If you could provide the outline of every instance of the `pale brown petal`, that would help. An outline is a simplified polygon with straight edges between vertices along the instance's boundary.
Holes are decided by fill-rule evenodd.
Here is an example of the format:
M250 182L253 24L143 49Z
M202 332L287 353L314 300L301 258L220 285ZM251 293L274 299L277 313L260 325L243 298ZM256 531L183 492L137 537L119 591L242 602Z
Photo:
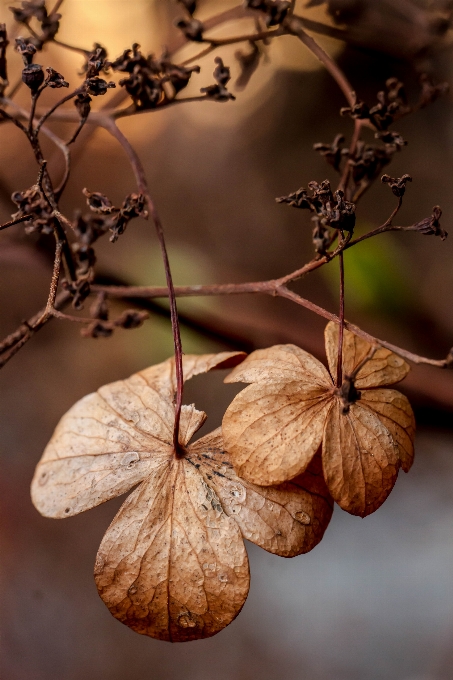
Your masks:
M225 514L217 496L207 485L195 467L184 459L173 459L165 469L157 471L128 497L110 526L100 546L95 567L95 579L100 595L114 616L139 633L174 642L200 639L214 635L231 622L243 606L249 590L249 572L247 556L240 531L235 521Z
M74 515L124 493L141 481L162 461L172 455L174 416L174 359L172 358L130 377L101 387L97 392L82 399L62 418L37 467L32 484L32 499L35 506L43 515L58 518ZM187 355L183 357L184 379L212 369L233 366L244 358L244 352L224 352L199 356ZM195 431L200 427L206 416L191 406L183 407L180 432L181 444L186 444Z
M355 383L357 389L393 384L402 380L410 372L410 367L403 359L387 349L383 348L377 350L371 359L365 363L358 373ZM344 328L343 349L343 373L350 376L355 368L364 360L371 348L370 343ZM339 328L337 323L329 322L325 330L325 343L328 362L331 375L336 377Z
M223 352L215 354L193 355L183 355L183 377L185 382L194 376L215 369L225 369L233 367L242 362L247 355L243 352ZM128 379L137 381L139 377L151 388L167 401L172 401L176 390L176 375L174 358L172 357L167 360L159 364L147 368Z
M414 455L415 419L412 409L408 400L405 396L396 390L387 389L363 390L360 403L376 412L380 420L390 432L398 448L399 455L402 469L407 473L412 466Z
M265 349L257 350L252 353L224 379L226 383L241 382L267 384L278 382L300 381L302 383L323 388L328 388L332 386L332 381L325 367L316 359L308 353L294 345L278 345Z
M225 446L238 475L256 484L263 486L278 484L293 478L305 470L316 452L321 442L330 395L323 389L304 385L299 382L250 385L237 395L228 408L224 416L222 427Z
M342 404L338 399L334 399L326 424L323 441L323 451L322 455L324 474L331 495L340 506L349 513L363 517L375 511L387 498L396 480L399 465L398 450L388 429L382 424L377 415L369 409L353 403L347 416L342 414Z
M332 515L333 503L323 479L319 456L316 456L304 474L289 482L276 486L260 487L238 477L223 446L220 428L189 446L187 459L203 474L207 484L215 491L226 514L234 519L238 524L244 537L268 551L286 557L290 557L311 551L321 540Z
M85 397L78 402L63 416L36 469L31 488L32 500L39 512L45 516L59 518L70 516L88 509L126 492L139 482L171 455L171 446L156 438L152 438L138 430L118 413L114 411L100 394L94 393Z
M194 434L201 428L207 417L205 412L197 410L193 404L189 405L182 405L179 428L179 443L184 446L189 442Z

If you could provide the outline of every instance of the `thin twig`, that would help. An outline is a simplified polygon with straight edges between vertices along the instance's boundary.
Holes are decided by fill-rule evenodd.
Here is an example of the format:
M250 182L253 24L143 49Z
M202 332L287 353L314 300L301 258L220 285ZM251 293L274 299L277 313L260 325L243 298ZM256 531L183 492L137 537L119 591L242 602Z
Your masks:
M349 105L354 106L356 102L356 93L344 74L334 61L313 38L306 33L303 27L303 23L299 17L293 15L287 18L283 23L283 27L289 32L297 36L325 67L326 69L335 80L343 93Z
M12 220L1 225L0 226L0 231L8 228L14 225L33 219L33 215L25 215L18 218Z

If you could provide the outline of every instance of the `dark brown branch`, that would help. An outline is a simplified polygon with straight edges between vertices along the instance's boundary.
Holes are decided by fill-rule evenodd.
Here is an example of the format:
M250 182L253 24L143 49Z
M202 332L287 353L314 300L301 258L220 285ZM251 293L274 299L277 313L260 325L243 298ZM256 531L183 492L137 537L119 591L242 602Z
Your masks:
M12 226L29 220L33 218L33 216L31 215L25 215L7 222L0 226L0 231Z

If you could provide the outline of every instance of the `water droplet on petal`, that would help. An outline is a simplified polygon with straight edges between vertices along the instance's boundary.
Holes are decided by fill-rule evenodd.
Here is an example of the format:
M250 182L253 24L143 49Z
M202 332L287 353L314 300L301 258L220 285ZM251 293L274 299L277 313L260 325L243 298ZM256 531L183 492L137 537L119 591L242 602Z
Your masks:
M309 515L305 512L303 511L299 511L293 514L294 518L302 524L307 525L311 524L311 519Z
M134 452L129 452L124 455L121 462L121 465L130 469L134 466L134 464L140 460L140 457L138 453Z
M196 627L197 623L190 616L190 614L184 614L179 617L177 622L180 627L185 628L191 628Z

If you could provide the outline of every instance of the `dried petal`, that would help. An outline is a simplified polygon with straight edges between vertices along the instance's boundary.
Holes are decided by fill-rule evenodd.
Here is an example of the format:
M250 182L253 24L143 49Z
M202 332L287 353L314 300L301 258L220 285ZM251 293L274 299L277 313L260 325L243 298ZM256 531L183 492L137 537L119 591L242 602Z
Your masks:
M408 400L405 396L396 390L384 389L377 389L375 390L366 390L362 392L361 405L369 408L376 412L380 420L390 432L396 445L397 445L402 469L407 473L413 464L414 452L415 418L412 409Z
M286 345L276 345L269 348L254 351L235 369L225 378L225 383L244 382L266 384L289 381L299 380L306 384L327 388L332 387L332 381L328 372L321 362L305 351L294 345L288 344Z
M149 479L128 497L107 531L98 552L95 568L95 580L101 597L114 616L137 632L168 641L187 641L212 636L231 622L241 610L249 591L249 571L247 555L239 527L235 521L226 515L216 495L206 484L196 469L185 458L160 466Z
M231 457L234 467L240 476L256 484L267 486L280 483L293 478L303 472L307 467L320 445L331 396L326 390L315 386L308 386L298 381L250 385L237 395L226 411L222 424L225 446Z
M172 443L174 416L173 394L176 388L174 360L170 359L123 380L106 385L77 402L62 418L37 467L32 484L32 501L44 517L63 517L73 515L93 507L127 491L144 478L156 465L156 460L166 459L172 455ZM198 373L202 373L218 367L222 368L241 360L244 355L239 352L225 352L216 355L184 356L184 376L186 380ZM200 427L205 415L191 407L184 407L181 417L180 436L186 437L180 442L186 445L195 430L188 423L188 417Z
M364 517L379 508L391 491L396 480L399 464L398 450L389 431L382 423L376 414L356 403L351 405L348 415L343 414L340 400L334 399L326 424L323 441L323 466L326 483L333 498L346 512Z
M365 363L356 376L355 385L357 389L361 389L393 384L402 380L410 372L410 366L399 356L384 348L380 348L374 354L372 358ZM365 358L372 348L370 343L344 328L343 349L343 374L351 376L355 369ZM337 323L329 322L325 330L326 352L331 376L336 376L337 366L338 340L339 329Z
M286 557L290 557L310 551L320 542L331 518L333 504L322 475L320 456L315 457L304 474L287 483L276 486L257 486L237 476L223 445L220 428L191 445L188 459L203 472L207 482L216 493L226 514L235 519L239 526L244 537L269 552ZM208 455L204 452L209 444Z

